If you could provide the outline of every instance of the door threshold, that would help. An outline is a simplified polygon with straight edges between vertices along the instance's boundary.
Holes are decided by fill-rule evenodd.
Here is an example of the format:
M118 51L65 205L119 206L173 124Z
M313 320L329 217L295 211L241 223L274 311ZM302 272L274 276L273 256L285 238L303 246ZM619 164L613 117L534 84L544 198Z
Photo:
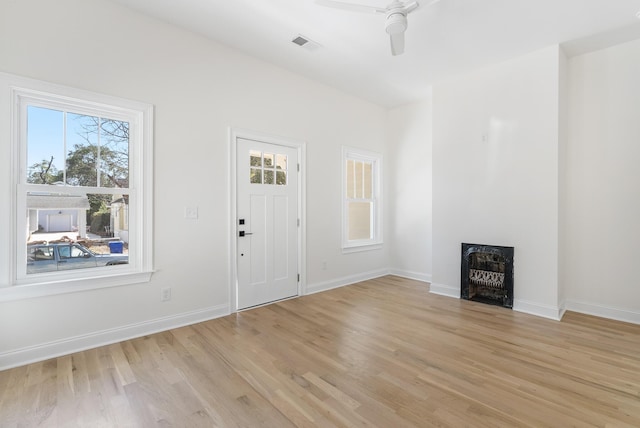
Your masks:
M276 300L263 303L245 308L239 309L235 312L241 312L266 306L276 303L282 302L288 300L294 299L298 297L300 297L300 295L295 295L291 296Z

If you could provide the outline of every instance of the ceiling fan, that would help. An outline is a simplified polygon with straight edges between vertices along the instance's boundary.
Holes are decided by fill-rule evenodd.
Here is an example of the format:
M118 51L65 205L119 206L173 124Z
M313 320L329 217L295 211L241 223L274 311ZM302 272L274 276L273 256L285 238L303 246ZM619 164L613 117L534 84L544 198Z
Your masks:
M404 51L404 34L408 26L407 15L419 7L418 1L406 1L394 0L385 8L345 2L333 0L315 0L316 3L322 6L366 13L377 13L385 15L385 27L386 31L390 36L391 49L392 55L401 55ZM434 4L441 0L432 0L429 5Z

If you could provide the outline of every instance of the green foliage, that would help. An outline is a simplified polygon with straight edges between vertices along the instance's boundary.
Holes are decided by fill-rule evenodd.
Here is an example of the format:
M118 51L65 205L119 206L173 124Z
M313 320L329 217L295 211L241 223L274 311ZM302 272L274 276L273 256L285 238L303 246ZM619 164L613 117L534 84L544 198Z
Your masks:
M78 145L77 143L67 156L66 167L67 183L71 185L82 186L97 186L98 156L99 150L100 164L100 180L99 187L124 187L128 186L128 160L123 160L119 154L107 147L100 147L88 144L84 145Z
M56 182L61 182L63 179L63 171L58 171L53 162L54 158L53 156L48 160L44 159L39 163L34 164L30 166L29 170L32 171L27 178L27 183L38 184L53 184Z
M109 206L111 201L112 195L94 194L88 194L87 196L89 201L90 209L90 213L109 213Z
M96 212L91 215L90 229L92 233L100 234L104 233L105 227L110 225L110 214L107 212Z
M69 184L73 184L69 179L81 181L89 179L94 183L98 180L96 171L100 170L100 180L99 187L129 187L129 123L117 120L87 116L79 116L80 124L84 132L82 136L87 144L74 146L74 151L70 151L67 157L67 180ZM82 162L87 162L91 167L92 171L89 176L89 171L83 168ZM97 136L100 137L100 147L96 146Z

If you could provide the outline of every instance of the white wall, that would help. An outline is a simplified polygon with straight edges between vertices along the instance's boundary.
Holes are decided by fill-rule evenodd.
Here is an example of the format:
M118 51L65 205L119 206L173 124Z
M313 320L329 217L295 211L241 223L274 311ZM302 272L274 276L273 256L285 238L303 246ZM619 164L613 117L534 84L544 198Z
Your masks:
M637 271L638 245L640 238L640 166L640 39L598 51L571 58L569 62L569 141L567 159L567 206L565 219L567 242L565 283L567 308L597 315L640 323L640 290Z
M391 236L391 254L390 265L397 274L431 282L432 264L432 220L431 216L432 186L432 135L432 109L431 96L424 100L390 110L388 117L388 135L389 153L387 166L390 190L385 200L392 209L387 236Z
M388 267L388 249L345 255L340 252L340 183L341 145L349 145L385 153L385 110L199 37L105 1L63 0L2 1L0 5L0 71L153 104L155 108L155 152L154 249L156 270L150 283L0 303L0 365L83 346L226 313L229 309L228 235L229 219L229 126L307 141L307 287L317 290ZM9 201L9 168L8 105L6 88L0 88L0 200ZM7 242L11 235L8 206L0 208L0 242ZM198 221L183 219L185 206L200 208ZM172 286L172 301L160 303L160 289ZM1 245L0 260L6 261L12 248ZM0 286L7 283L6 269L0 269ZM206 251L193 251L193 246L206 247Z
M433 281L431 291L459 296L461 241L515 246L515 309L555 318L566 300L566 308L640 323L640 292L634 281L633 246L640 235L637 167L640 133L636 112L640 111L640 41L632 42L568 60L556 46L436 84L431 98L389 112L176 28L139 15L103 0L27 0L0 2L0 71L155 104L155 273L148 284L0 303L0 367L107 341L226 313L229 309L228 234L229 195L228 126L307 141L307 290L317 291L380 273L388 267L396 273ZM384 153L385 249L344 255L340 249L340 160L342 144ZM6 88L0 90L0 199L9 201L8 101ZM10 213L6 205L0 208L0 242L10 241ZM184 220L184 206L199 207L199 221ZM160 303L160 288L172 287L172 301ZM0 265L14 249L0 244ZM190 252L194 242L207 244L208 252ZM6 264L0 267L0 286L7 284Z
M559 318L558 291L558 146L559 141L558 106L559 46L553 46L510 61L457 77L435 85L433 91L433 278L431 291L460 296L461 242L515 247L514 266L514 309L554 318Z

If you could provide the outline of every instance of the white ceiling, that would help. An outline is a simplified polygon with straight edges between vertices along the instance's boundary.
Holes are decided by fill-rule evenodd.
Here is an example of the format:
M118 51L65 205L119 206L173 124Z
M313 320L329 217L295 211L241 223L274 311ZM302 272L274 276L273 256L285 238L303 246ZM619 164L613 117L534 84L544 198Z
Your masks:
M143 13L195 32L269 62L383 106L392 107L424 97L432 83L451 75L514 57L555 44L567 42L566 49L575 54L640 37L640 19L635 15L640 9L640 0L443 0L429 7L422 6L409 15L405 54L395 57L391 55L383 15L364 14L322 7L309 0L113 0ZM294 44L290 41L300 33L322 45L312 52ZM391 0L342 0L384 8ZM425 5L431 0L422 0Z

